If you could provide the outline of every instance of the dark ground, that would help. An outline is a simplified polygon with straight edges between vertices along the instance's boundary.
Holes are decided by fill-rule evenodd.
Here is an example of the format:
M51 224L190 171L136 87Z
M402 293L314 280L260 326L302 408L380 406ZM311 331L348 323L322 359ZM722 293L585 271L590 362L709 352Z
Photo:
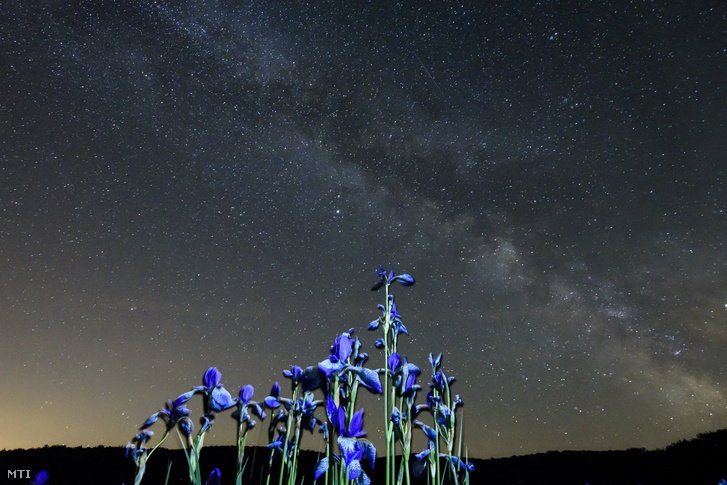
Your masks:
M727 429L701 434L692 440L677 442L662 450L631 449L623 451L564 451L486 460L473 460L475 471L470 477L472 484L512 485L516 484L541 485L669 485L716 485L727 476ZM32 478L41 469L50 471L49 485L83 484L132 484L134 477L134 466L122 447L70 448L59 446L51 446L37 449L0 451L0 483L29 483L29 479L9 477L6 471L27 470ZM151 458L142 484L163 485L168 463L173 462L169 484L188 484L186 462L181 450L158 449ZM209 447L202 450L202 473L205 478L214 466L221 469L224 485L233 483L236 452L235 447ZM260 473L267 473L267 449L248 449L246 455L252 459L255 454L256 466L247 465L249 474L244 484L264 484L266 479ZM311 470L319 458L316 452L301 452L299 480L307 484L313 483ZM372 484L383 483L384 462L379 458L374 471L366 470L372 479Z

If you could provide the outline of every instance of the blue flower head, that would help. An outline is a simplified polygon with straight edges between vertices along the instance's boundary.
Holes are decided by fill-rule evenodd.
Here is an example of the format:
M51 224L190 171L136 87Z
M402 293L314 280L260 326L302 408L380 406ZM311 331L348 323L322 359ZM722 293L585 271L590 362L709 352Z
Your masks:
M331 349L331 362L346 362L349 358L352 352L353 342L349 335L345 333L340 336L336 337L335 341Z
M267 406L272 409L276 409L281 404L279 399L281 390L279 383L276 381L272 387L270 393L270 395L265 398L264 401Z
M210 392L214 388L222 386L221 379L221 372L215 367L210 367L206 372L203 379L205 384L206 389Z
M438 356L434 358L432 353L429 354L429 361L432 367L433 374L437 369L440 366L442 357L442 353L440 352Z
M224 387L221 387L213 389L210 395L209 404L209 412L217 413L221 411L229 408L235 405L236 401Z
M166 423L168 429L172 429L180 419L192 413L178 398L173 402L170 400L166 403L164 408L151 416L147 420L141 428L144 429L152 425L160 416Z
M400 368L401 364L401 358L399 354L395 352L389 356L388 363L389 369L392 374L398 370Z
M283 371L284 376L292 379L295 386L303 376L303 370L300 366L293 365L290 371L286 370Z
M178 426L184 436L189 436L192 434L194 427L192 420L188 417L181 418L178 423Z
M251 385L246 385L240 390L239 397L240 401L244 404L248 404L253 395L254 391L254 387Z
M392 282L397 281L403 286L407 287L416 284L414 279L410 274L395 275L393 271L386 272L382 266L380 266L379 270L376 271L376 275L378 276L379 280L371 289L373 291L377 291L385 285L389 286Z

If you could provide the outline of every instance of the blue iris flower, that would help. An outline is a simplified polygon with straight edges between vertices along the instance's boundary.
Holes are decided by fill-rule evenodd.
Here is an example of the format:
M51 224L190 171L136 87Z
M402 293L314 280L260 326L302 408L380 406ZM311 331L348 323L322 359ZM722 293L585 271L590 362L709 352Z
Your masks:
M209 407L208 411L216 413L229 408L235 405L236 401L224 387L219 387L212 390L209 401Z
M442 353L440 352L438 356L434 358L432 353L429 354L429 361L432 367L433 373L436 372L437 368L440 366L442 357Z
M389 357L388 361L389 371L390 371L392 375L400 368L402 360L401 359L400 355L398 353L394 352Z
M331 357L335 357L337 361L344 362L348 361L352 351L353 345L353 341L348 334L345 333L340 336L336 338L334 343L331 349Z
M376 271L376 275L378 276L379 280L371 289L373 291L377 291L385 285L390 285L392 282L397 281L403 286L407 287L415 285L415 280L411 275L407 274L395 275L393 271L386 272L382 266L380 266L379 270Z
M272 387L270 393L270 395L265 398L264 401L267 406L272 409L276 409L281 404L279 399L281 390L279 383L276 381Z
M254 389L252 385L247 385L241 388L237 401L237 409L233 412L231 417L239 421L247 423L249 429L250 428L254 427L256 423L251 417L248 409L252 409L261 419L265 419L266 415L260 403L251 400L254 392Z
M333 374L342 370L352 354L354 345L354 341L350 336L353 330L349 330L349 332L336 337L334 343L331 347L331 352L328 358L318 364L318 369L325 374L326 378L330 378ZM356 365L360 365L358 361ZM356 338L356 344L358 341Z
M180 419L178 423L179 429L181 429L183 435L188 437L192 434L194 427L192 420L188 417L183 417L185 418Z
M376 455L376 449L369 441L361 438L367 433L362 429L364 408L354 413L348 426L345 425L346 415L342 406L338 406L329 396L327 400L327 413L329 420L339 432L338 443L342 453L342 459L350 480L356 480L360 483L371 483L361 467L361 461L364 457L373 467ZM328 457L317 462L315 469L315 479L319 478L328 468L329 464Z
M254 387L251 385L245 385L241 390L239 394L239 397L240 401L244 404L248 404L252 397L254 392Z
M206 372L203 379L204 385L195 387L192 391L192 394L197 393L204 393L207 398L204 404L205 408L204 411L206 415L213 414L234 406L237 402L224 387L221 381L221 372L215 367L210 367ZM184 402L189 392L179 397L176 401Z
M180 419L191 414L191 411L183 404L181 404L179 398L173 402L170 400L166 403L164 408L158 412L150 416L140 429L145 429L153 424L161 417L166 423L168 429L172 429Z

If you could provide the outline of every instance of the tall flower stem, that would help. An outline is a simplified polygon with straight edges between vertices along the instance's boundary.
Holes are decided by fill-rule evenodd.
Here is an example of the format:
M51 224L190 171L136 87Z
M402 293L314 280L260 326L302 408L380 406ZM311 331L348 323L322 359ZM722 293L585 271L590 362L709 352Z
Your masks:
M244 428L245 423L240 419L238 423L237 442L238 449L237 466L236 481L236 485L242 485L242 477L244 465L243 466L245 448L245 444L247 432Z

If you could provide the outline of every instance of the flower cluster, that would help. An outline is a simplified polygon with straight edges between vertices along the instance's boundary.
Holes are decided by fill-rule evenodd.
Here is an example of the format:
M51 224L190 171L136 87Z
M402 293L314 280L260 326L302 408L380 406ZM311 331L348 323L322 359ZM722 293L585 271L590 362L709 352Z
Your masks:
M274 383L269 394L261 401L253 401L254 388L249 385L243 386L234 398L222 383L220 370L211 366L203 376L203 383L167 402L162 409L150 416L127 446L127 454L133 458L136 468L135 485L141 482L149 458L175 428L183 445L188 464L190 484L201 485L199 460L205 437L219 413L232 409L231 416L237 424L238 449L236 485L242 484L246 438L249 430L256 426L256 419L265 420L269 414L268 434L270 451L268 479L269 484L275 458L281 459L278 476L279 484L295 485L302 432L321 430L327 453L314 467L315 480L323 479L325 484L349 484L366 485L372 483L364 467L373 467L378 453L363 429L364 409L355 406L360 387L374 394L383 394L386 437L386 484L410 482L410 465L416 474L428 469L432 483L443 483L442 471L447 470L452 482L457 484L473 470L472 465L461 458L461 449L455 453L456 411L463 403L458 395L452 396L450 387L455 379L446 376L441 368L441 354L429 358L432 374L425 403L415 403L422 386L416 382L421 374L420 368L406 359L398 350L400 336L409 334L390 291L394 282L408 288L416 283L409 274L398 275L381 267L376 272L378 280L371 290L385 289L385 301L378 306L381 315L367 326L370 331L382 330L382 336L374 341L375 348L383 350L384 366L378 369L365 366L369 358L353 328L336 336L327 356L316 365L305 368L294 365L283 371L283 376L290 381L290 397L283 396L279 381ZM411 461L412 429L421 429L428 440L426 448ZM187 403L196 395L202 396L203 412L196 432ZM147 446L154 434L149 428L163 421L165 434L150 451ZM394 458L398 446L403 456L397 477L394 467ZM220 472L216 468L204 483L220 484ZM428 413L432 419L429 425L419 418L422 413ZM317 408L325 408L325 415L316 415Z

